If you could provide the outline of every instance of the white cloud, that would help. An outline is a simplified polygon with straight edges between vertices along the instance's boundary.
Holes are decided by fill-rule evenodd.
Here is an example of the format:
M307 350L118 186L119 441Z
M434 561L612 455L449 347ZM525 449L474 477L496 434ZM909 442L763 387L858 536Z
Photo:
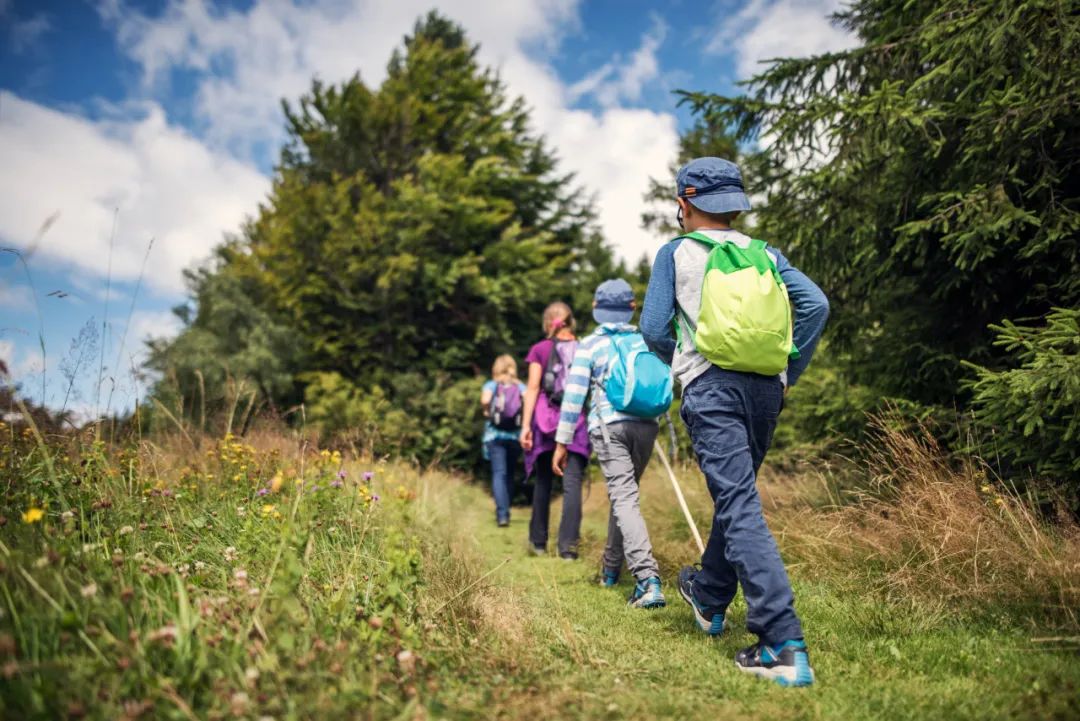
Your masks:
M0 237L6 243L34 250L34 263L53 261L69 263L101 280L110 268L110 241L115 215L116 227L110 269L114 279L131 280L138 276L149 241L155 239L145 281L151 286L174 294L182 289L181 270L204 256L222 239L223 232L237 229L246 214L252 213L269 187L269 180L249 165L213 151L182 130L168 124L161 108L151 101L123 109L136 112L134 119L93 121L53 110L4 92L0 120L0 155L5 161L0 177ZM57 213L56 219L34 248L43 221Z
M160 15L152 18L118 0L109 0L100 7L103 17L115 27L119 45L142 67L145 86L157 89L168 83L170 71L179 67L201 73L194 109L212 143L247 153L260 141L280 141L283 136L279 99L294 100L309 89L313 75L333 83L343 80L359 70L367 83L376 85L383 79L390 54L418 19L432 8L430 0L403 0L392 3L369 0L317 0L310 2L259 0L246 10L214 10L201 0L172 0ZM576 0L532 0L528 2L479 3L472 0L455 0L440 3L440 11L463 24L474 41L481 41L487 59L505 59L520 52L524 45L551 43L559 30L574 26Z
M850 48L857 44L857 39L845 30L832 25L829 16L847 4L844 0L752 0L733 17L724 18L721 27L707 47L707 51L719 54L733 53L736 57L736 68L739 79L747 79L763 70L762 61L785 57L802 57Z
M392 4L373 0L258 1L248 10L210 10L202 0L174 0L160 16L150 17L112 0L102 5L101 13L115 29L120 46L142 67L146 93L164 92L174 68L198 73L195 114L210 146L253 159L263 147L275 151L283 136L279 98L293 100L308 90L313 75L331 83L343 80L358 70L369 85L381 82L390 53L431 5L430 0L401 0ZM481 44L480 62L498 67L512 94L523 95L533 109L534 128L547 136L563 161L563 169L575 172L587 190L596 189L601 230L623 256L632 260L655 245L655 238L638 227L641 200L650 176L661 176L677 149L677 128L672 114L621 107L620 101L637 102L644 85L658 77L656 54L667 27L658 19L630 59L591 87L604 109L595 112L573 108L583 89L571 93L547 60L563 35L578 28L577 0L537 0L495 3L449 0L438 5L442 13L463 25L471 41Z
M260 0L247 10L212 10L202 0L175 0L156 18L109 0L100 9L114 29L122 49L141 66L145 82L143 98L117 106L100 105L101 118L92 119L46 107L0 90L0 241L32 252L31 266L49 264L72 269L70 292L96 300L108 272L116 282L137 278L151 237L155 241L146 271L147 287L174 297L182 291L182 270L206 256L226 232L235 231L265 196L271 181L255 167L260 147L274 157L284 134L279 98L294 99L309 89L312 76L339 82L359 70L368 83L381 82L389 55L429 7L429 0L403 0L393 4L368 0ZM539 0L495 4L450 0L440 10L464 26L471 40L481 43L480 61L498 68L512 93L526 96L536 130L546 135L563 163L594 196L602 232L625 259L636 260L643 252L651 255L657 240L638 226L641 204L649 176L660 177L677 150L677 129L673 114L629 107L658 75L656 52L667 30L658 19L633 54L594 89L602 107L594 112L573 107L578 98L559 77L548 60L565 34L578 29L576 0ZM196 70L195 134L170 123L156 98L168 95L167 83L175 69ZM42 235L43 221L56 219Z
M9 0L0 0L0 18L4 18L9 48L12 53L18 55L36 49L38 42L45 33L52 29L52 24L47 14L39 12L27 18L21 18L10 12L11 8Z
M567 91L571 99L593 94L601 105L607 107L616 105L622 100L634 102L640 100L644 85L658 77L659 71L657 52L664 41L668 28L662 19L654 15L652 28L642 37L641 45L630 57L628 61L618 56L570 87Z
M129 354L142 351L146 341L153 339L169 339L178 334L182 325L179 319L170 309L169 311L137 311L133 313L126 334L126 349L122 352Z
M561 126L551 132L551 137L557 148L572 148L575 156L566 164L578 172L577 178L588 191L595 193L599 223L605 235L624 259L634 262L644 254L651 259L660 245L655 234L640 229L640 216L649 177L663 177L679 146L675 116L639 109L611 108L598 116L584 111L563 112Z
M34 307L34 300L32 291L30 287L26 285L8 285L6 283L0 286L0 311L10 314L33 311Z

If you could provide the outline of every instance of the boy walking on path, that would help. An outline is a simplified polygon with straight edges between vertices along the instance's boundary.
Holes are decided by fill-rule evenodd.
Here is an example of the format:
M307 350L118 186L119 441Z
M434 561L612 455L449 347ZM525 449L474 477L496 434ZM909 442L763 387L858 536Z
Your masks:
M677 178L679 222L687 233L662 247L655 260L641 318L642 332L650 348L670 363L683 392L681 413L715 506L711 532L699 569L687 566L679 574L679 592L693 609L699 627L712 636L723 632L725 612L741 584L747 605L747 627L760 641L735 655L738 668L789 685L809 685L814 681L790 583L775 540L765 523L755 477L771 443L786 388L796 382L809 363L828 316L828 302L820 289L776 250L729 227L737 215L750 209L738 167L729 161L708 157L695 159L680 169ZM788 298L794 307L793 329Z
M602 584L609 587L616 584L624 559L637 583L628 605L641 608L658 608L665 605L658 569L645 523L640 510L638 484L650 458L658 429L657 421L616 411L602 388L615 356L614 338L621 334L637 334L637 329L629 324L635 308L633 292L626 280L614 279L600 284L595 293L593 315L599 326L579 344L574 357L562 403L553 462L554 472L561 476L568 457L567 447L571 442L587 396L591 398L588 422L591 443L596 452L607 485L610 504L608 534L603 557Z

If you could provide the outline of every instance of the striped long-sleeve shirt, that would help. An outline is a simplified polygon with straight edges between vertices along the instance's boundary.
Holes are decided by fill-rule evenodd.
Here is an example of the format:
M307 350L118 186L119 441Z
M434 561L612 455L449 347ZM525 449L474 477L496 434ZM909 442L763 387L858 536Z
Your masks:
M569 444L573 438L575 427L591 390L604 382L612 355L612 333L637 332L637 328L629 324L604 323L600 325L588 336L580 341L568 376L560 411L560 418L555 438L558 443ZM588 428L590 432L600 429L601 420L608 425L625 421L649 422L645 419L614 410L602 389L592 394L588 418Z

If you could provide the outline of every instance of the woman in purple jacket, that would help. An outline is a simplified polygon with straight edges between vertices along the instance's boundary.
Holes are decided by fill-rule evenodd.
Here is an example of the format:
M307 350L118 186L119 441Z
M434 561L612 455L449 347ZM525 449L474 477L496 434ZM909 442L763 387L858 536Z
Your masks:
M550 503L553 480L552 457L555 447L555 433L558 424L562 390L577 346L574 318L568 304L555 301L545 309L542 322L545 339L532 346L527 355L528 379L524 402L520 444L525 453L526 477L536 477L529 531L530 550L537 556L546 555L547 549ZM577 559L582 510L582 481L591 450L584 414L575 429L574 442L568 445L569 457L563 480L563 506L558 535L558 551L561 558L571 560Z

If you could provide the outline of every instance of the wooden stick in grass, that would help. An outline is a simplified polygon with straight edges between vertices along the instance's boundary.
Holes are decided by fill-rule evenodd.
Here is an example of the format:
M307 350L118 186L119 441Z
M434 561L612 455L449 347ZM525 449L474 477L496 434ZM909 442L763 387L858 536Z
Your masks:
M689 510L680 486L669 462L667 456L659 442L655 442L654 447L670 479L679 504L691 530L695 541L701 554L704 554L704 545L696 524Z

